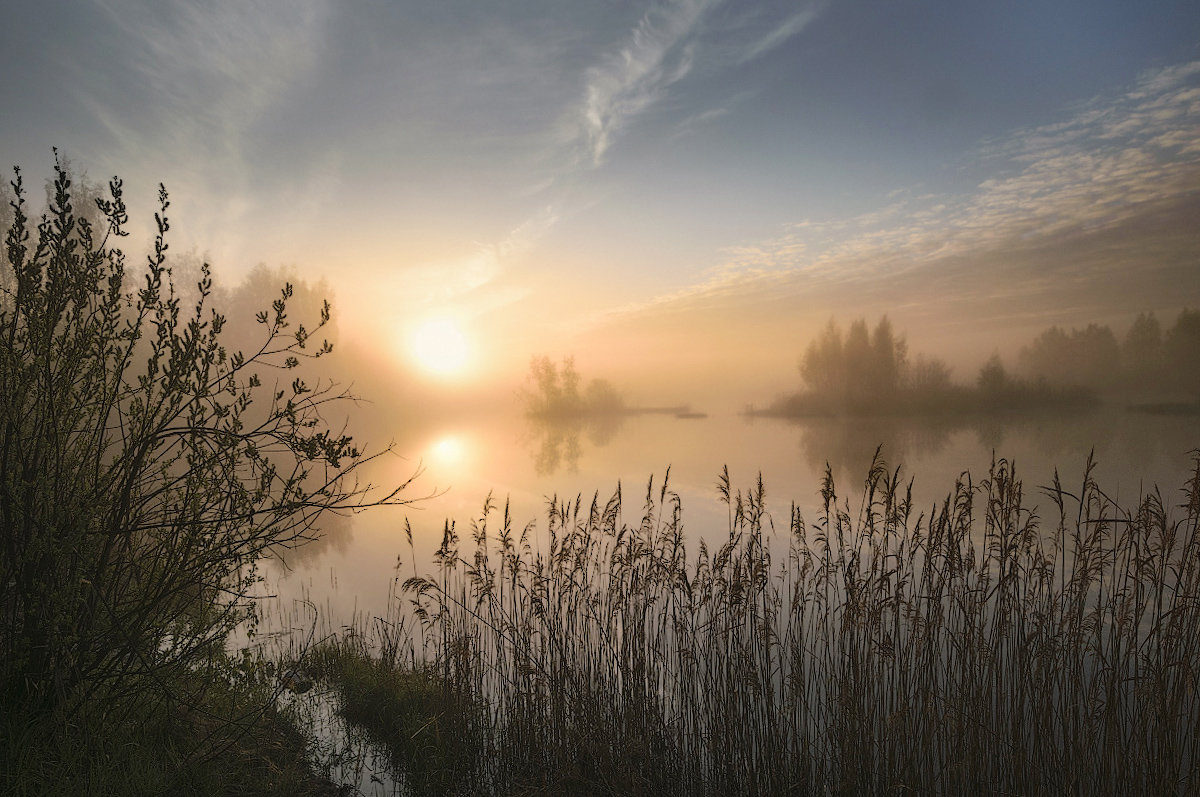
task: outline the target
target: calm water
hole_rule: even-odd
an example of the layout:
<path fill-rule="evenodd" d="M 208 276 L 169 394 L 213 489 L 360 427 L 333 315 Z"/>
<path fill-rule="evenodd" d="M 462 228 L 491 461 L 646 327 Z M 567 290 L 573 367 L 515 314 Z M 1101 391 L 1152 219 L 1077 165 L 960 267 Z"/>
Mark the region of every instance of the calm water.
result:
<path fill-rule="evenodd" d="M 398 562 L 401 577 L 427 572 L 446 519 L 454 519 L 464 537 L 490 491 L 501 508 L 508 500 L 516 528 L 531 522 L 544 531 L 546 498 L 609 498 L 620 482 L 626 522 L 638 522 L 648 480 L 653 476 L 656 493 L 669 466 L 670 488 L 682 498 L 684 523 L 690 540 L 723 538 L 727 528 L 727 508 L 718 500 L 717 478 L 726 464 L 735 487 L 750 489 L 761 471 L 766 488 L 768 510 L 784 532 L 793 502 L 815 521 L 822 475 L 828 462 L 841 494 L 850 498 L 853 511 L 876 447 L 882 443 L 886 463 L 913 478 L 917 510 L 926 510 L 946 495 L 964 470 L 981 479 L 994 455 L 1014 461 L 1029 503 L 1038 505 L 1044 518 L 1053 516 L 1052 502 L 1036 489 L 1050 483 L 1056 467 L 1066 490 L 1079 485 L 1090 450 L 1095 452 L 1097 482 L 1112 497 L 1127 505 L 1157 484 L 1168 504 L 1174 504 L 1191 466 L 1190 450 L 1200 447 L 1200 416 L 1147 416 L 1115 408 L 1092 412 L 1001 420 L 922 421 L 872 418 L 789 421 L 728 415 L 681 419 L 668 415 L 637 415 L 595 424 L 551 427 L 531 423 L 517 412 L 423 429 L 370 473 L 372 481 L 384 484 L 406 479 L 420 463 L 423 471 L 407 493 L 412 498 L 438 493 L 411 506 L 371 511 L 330 524 L 325 538 L 287 556 L 289 568 L 268 567 L 268 580 L 283 615 L 303 620 L 312 610 L 294 611 L 300 598 L 312 602 L 326 627 L 337 628 L 358 616 L 384 614 Z M 412 527 L 416 554 L 409 550 L 403 529 L 406 517 Z"/>

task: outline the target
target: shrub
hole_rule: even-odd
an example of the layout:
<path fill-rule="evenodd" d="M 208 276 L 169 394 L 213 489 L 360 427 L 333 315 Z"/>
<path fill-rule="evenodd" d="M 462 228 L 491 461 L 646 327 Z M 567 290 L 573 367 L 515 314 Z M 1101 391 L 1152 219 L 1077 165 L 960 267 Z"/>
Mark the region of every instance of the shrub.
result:
<path fill-rule="evenodd" d="M 327 302 L 314 329 L 292 323 L 287 311 L 292 286 L 285 286 L 271 308 L 258 314 L 262 342 L 245 353 L 227 351 L 221 340 L 224 318 L 209 306 L 213 284 L 207 264 L 202 268 L 194 308 L 183 308 L 167 266 L 168 194 L 160 185 L 154 246 L 143 273 L 134 275 L 119 247 L 128 219 L 119 178 L 109 183 L 109 198 L 95 201 L 106 229 L 96 229 L 73 204 L 70 176 L 56 157 L 53 190 L 45 216 L 31 228 L 20 170 L 15 170 L 0 281 L 0 683 L 0 709 L 67 718 L 83 713 L 102 716 L 200 700 L 207 686 L 195 673 L 221 664 L 228 633 L 251 614 L 257 561 L 269 546 L 296 544 L 315 532 L 323 514 L 397 502 L 400 489 L 381 495 L 347 477 L 369 460 L 348 436 L 331 432 L 321 417 L 330 404 L 348 398 L 334 384 L 291 378 L 300 362 L 326 355 L 332 348 L 312 337 L 330 320 Z"/>

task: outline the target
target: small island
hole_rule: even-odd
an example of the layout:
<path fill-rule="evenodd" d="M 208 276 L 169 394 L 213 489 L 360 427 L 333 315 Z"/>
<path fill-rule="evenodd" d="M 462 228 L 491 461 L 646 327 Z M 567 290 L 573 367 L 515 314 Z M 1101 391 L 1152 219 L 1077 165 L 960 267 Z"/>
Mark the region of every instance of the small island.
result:
<path fill-rule="evenodd" d="M 1184 309 L 1165 335 L 1153 313 L 1140 314 L 1120 342 L 1110 327 L 1096 324 L 1068 331 L 1053 325 L 1018 352 L 1016 368 L 1011 371 L 996 352 L 981 366 L 972 385 L 951 380 L 952 369 L 941 359 L 920 354 L 910 358 L 905 336 L 896 332 L 885 314 L 872 330 L 865 319 L 854 320 L 845 333 L 832 318 L 818 337 L 809 343 L 798 363 L 805 388 L 798 392 L 782 395 L 763 408 L 748 408 L 747 416 L 798 418 L 841 415 L 940 416 L 1088 410 L 1104 402 L 1115 402 L 1135 411 L 1163 414 L 1191 414 L 1200 410 L 1200 312 Z"/>

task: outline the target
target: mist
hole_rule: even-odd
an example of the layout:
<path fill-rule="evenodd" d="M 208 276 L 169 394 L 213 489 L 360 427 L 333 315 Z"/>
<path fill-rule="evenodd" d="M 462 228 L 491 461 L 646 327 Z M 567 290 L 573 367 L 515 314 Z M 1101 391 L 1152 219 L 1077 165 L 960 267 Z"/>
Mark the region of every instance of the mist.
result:
<path fill-rule="evenodd" d="M 11 794 L 560 794 L 1200 793 L 1200 277 L 1200 4 L 1160 0 L 1026 4 L 656 0 L 640 3 L 104 2 L 11 4 L 0 16 L 0 142 L 8 168 L 0 197 L 0 783 Z"/>

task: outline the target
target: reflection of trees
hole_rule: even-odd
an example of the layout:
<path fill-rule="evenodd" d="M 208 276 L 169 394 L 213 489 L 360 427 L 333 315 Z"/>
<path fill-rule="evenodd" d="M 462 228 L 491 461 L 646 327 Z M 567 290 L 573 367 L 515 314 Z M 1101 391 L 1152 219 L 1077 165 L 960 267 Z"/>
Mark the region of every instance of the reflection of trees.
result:
<path fill-rule="evenodd" d="M 1188 450 L 1200 445 L 1200 424 L 1194 416 L 1157 416 L 1111 408 L 1089 412 L 1038 412 L 909 417 L 886 416 L 870 417 L 845 416 L 811 418 L 796 422 L 802 428 L 800 443 L 806 465 L 819 472 L 828 463 L 836 479 L 856 480 L 869 470 L 877 447 L 881 445 L 887 462 L 894 465 L 911 464 L 914 459 L 935 456 L 945 449 L 954 433 L 969 430 L 981 448 L 1001 452 L 1009 450 L 1016 440 L 1031 446 L 1037 458 L 1047 463 L 1071 465 L 1093 452 L 1098 462 L 1118 465 L 1131 474 L 1148 473 L 1159 463 L 1178 461 L 1182 472 L 1186 471 Z"/>
<path fill-rule="evenodd" d="M 1029 413 L 977 419 L 972 425 L 981 446 L 1000 450 L 1007 437 L 1018 434 L 1032 443 L 1038 456 L 1049 462 L 1069 462 L 1092 451 L 1100 462 L 1120 462 L 1132 472 L 1142 471 L 1158 460 L 1178 458 L 1183 464 L 1188 450 L 1200 444 L 1200 424 L 1194 416 L 1160 416 L 1128 411 L 1115 406 L 1092 412 L 1074 413 Z"/>
<path fill-rule="evenodd" d="M 610 442 L 622 425 L 627 413 L 622 398 L 610 383 L 602 379 L 592 379 L 581 392 L 582 379 L 575 368 L 573 358 L 565 358 L 559 366 L 547 357 L 535 357 L 531 362 L 528 385 L 521 393 L 533 441 L 535 469 L 539 476 L 551 475 L 564 466 L 571 472 L 576 472 L 582 451 L 581 437 L 586 437 L 593 446 L 600 447 Z"/>
<path fill-rule="evenodd" d="M 614 412 L 589 416 L 578 415 L 563 417 L 528 415 L 531 445 L 536 473 L 540 476 L 551 476 L 564 466 L 569 473 L 576 473 L 583 450 L 582 442 L 585 438 L 592 447 L 603 447 L 613 439 L 624 424 L 626 416 Z"/>
<path fill-rule="evenodd" d="M 836 480 L 855 481 L 870 471 L 878 447 L 882 446 L 885 460 L 896 466 L 914 458 L 939 453 L 946 445 L 952 432 L 962 427 L 962 419 L 957 417 L 946 419 L 935 417 L 901 418 L 893 417 L 860 417 L 826 417 L 807 419 L 801 422 L 802 431 L 800 443 L 807 465 L 816 472 L 822 472 L 827 462 Z"/>

